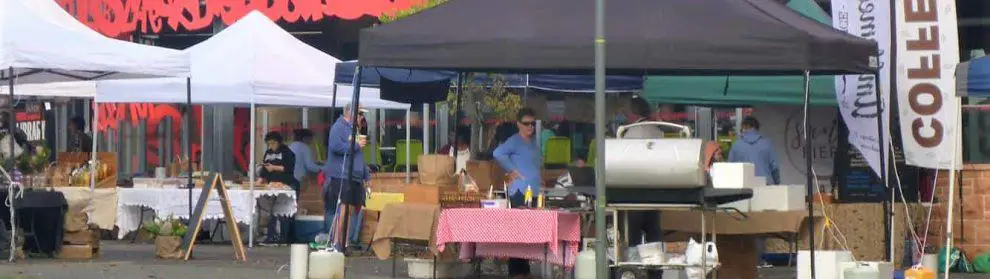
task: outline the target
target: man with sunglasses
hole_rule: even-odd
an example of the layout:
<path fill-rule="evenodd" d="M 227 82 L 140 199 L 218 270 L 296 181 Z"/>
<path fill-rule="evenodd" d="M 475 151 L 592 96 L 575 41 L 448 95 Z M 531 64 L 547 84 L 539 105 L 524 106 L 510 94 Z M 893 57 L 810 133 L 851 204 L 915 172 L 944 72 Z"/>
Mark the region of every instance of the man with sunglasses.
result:
<path fill-rule="evenodd" d="M 352 106 L 348 103 L 343 110 L 343 115 L 336 120 L 329 132 L 327 148 L 328 157 L 323 170 L 328 179 L 324 182 L 323 189 L 325 217 L 325 225 L 329 228 L 336 212 L 338 199 L 343 207 L 339 210 L 342 217 L 350 215 L 350 226 L 356 226 L 356 214 L 365 203 L 365 192 L 364 183 L 370 179 L 370 170 L 364 161 L 363 148 L 367 143 L 367 138 L 358 132 L 353 131 Z M 342 222 L 344 218 L 337 218 L 334 229 L 331 233 L 335 239 L 337 251 L 343 251 L 346 240 L 339 237 L 348 226 Z M 359 107 L 356 121 L 360 123 L 364 117 L 365 110 Z M 348 177 L 347 163 L 353 156 L 353 173 Z M 352 138 L 356 141 L 352 150 L 351 145 Z"/>
<path fill-rule="evenodd" d="M 494 150 L 493 155 L 505 171 L 509 173 L 511 181 L 507 195 L 513 208 L 523 206 L 524 194 L 528 188 L 532 188 L 534 193 L 540 190 L 541 186 L 542 156 L 535 134 L 535 112 L 530 108 L 523 108 L 518 111 L 516 121 L 518 132 L 501 144 Z M 508 259 L 508 270 L 510 278 L 528 278 L 531 274 L 528 260 L 520 259 Z"/>

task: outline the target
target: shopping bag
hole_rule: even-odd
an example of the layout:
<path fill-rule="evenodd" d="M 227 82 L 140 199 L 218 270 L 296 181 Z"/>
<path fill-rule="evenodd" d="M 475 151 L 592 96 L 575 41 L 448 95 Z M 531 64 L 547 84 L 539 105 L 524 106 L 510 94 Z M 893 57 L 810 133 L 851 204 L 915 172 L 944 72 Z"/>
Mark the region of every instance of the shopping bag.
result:
<path fill-rule="evenodd" d="M 446 155 L 425 154 L 418 157 L 418 172 L 420 183 L 428 185 L 456 185 L 457 181 L 455 174 L 455 162 L 454 158 Z"/>
<path fill-rule="evenodd" d="M 705 271 L 704 273 L 700 267 L 690 267 L 686 269 L 687 279 L 702 279 L 704 278 L 703 274 L 713 271 L 718 262 L 718 255 L 717 248 L 714 242 L 700 243 L 691 238 L 687 246 L 685 253 L 686 263 L 690 266 L 700 266 L 704 263 Z"/>

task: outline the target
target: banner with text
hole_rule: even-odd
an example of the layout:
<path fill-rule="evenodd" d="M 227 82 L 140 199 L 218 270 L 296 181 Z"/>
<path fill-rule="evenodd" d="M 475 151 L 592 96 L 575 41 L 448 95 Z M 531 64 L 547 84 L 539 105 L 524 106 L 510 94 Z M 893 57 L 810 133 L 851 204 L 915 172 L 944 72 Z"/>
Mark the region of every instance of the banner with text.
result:
<path fill-rule="evenodd" d="M 955 136 L 960 126 L 956 119 L 956 114 L 960 107 L 955 92 L 954 70 L 959 61 L 956 9 L 955 1 L 927 0 L 895 0 L 895 5 L 897 58 L 896 67 L 897 97 L 906 164 L 915 166 L 938 169 L 948 169 L 952 161 L 953 140 L 959 141 L 959 137 Z"/>
<path fill-rule="evenodd" d="M 889 154 L 890 140 L 889 133 L 884 135 L 884 145 L 879 139 L 878 117 L 884 117 L 883 130 L 890 131 L 889 115 L 890 77 L 891 29 L 890 22 L 890 0 L 832 0 L 831 5 L 833 27 L 856 36 L 877 41 L 880 55 L 879 60 L 880 75 L 879 85 L 873 75 L 848 75 L 836 77 L 836 96 L 843 119 L 847 125 L 849 133 L 848 142 L 857 149 L 873 171 L 879 175 L 881 158 L 880 149 L 883 145 L 884 154 Z M 882 108 L 878 113 L 878 95 L 876 91 L 879 86 L 881 91 L 879 95 Z"/>

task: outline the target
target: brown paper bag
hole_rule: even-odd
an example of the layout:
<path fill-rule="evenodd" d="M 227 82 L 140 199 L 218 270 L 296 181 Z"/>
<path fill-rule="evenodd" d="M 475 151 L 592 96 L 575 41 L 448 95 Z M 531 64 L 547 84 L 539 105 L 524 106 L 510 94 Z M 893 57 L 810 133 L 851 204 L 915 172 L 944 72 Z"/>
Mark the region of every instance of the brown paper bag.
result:
<path fill-rule="evenodd" d="M 418 176 L 421 184 L 432 185 L 445 185 L 456 184 L 455 167 L 456 164 L 454 158 L 447 155 L 426 154 L 418 156 Z"/>
<path fill-rule="evenodd" d="M 88 228 L 88 217 L 86 213 L 80 208 L 77 210 L 70 210 L 66 215 L 65 213 L 64 230 L 66 232 L 77 232 L 89 229 Z"/>
<path fill-rule="evenodd" d="M 182 241 L 181 237 L 171 236 L 159 236 L 155 238 L 155 249 L 156 257 L 160 259 L 181 259 L 183 256 L 183 252 L 181 251 Z"/>

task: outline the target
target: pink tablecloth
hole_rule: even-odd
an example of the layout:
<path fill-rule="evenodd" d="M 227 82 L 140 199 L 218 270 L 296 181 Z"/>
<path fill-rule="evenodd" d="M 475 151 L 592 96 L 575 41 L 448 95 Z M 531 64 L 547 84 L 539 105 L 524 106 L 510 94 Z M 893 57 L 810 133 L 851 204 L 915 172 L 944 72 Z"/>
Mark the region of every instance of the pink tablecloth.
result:
<path fill-rule="evenodd" d="M 518 258 L 550 262 L 558 265 L 573 266 L 580 244 L 580 219 L 578 214 L 548 210 L 502 209 L 446 209 L 441 212 L 436 231 L 436 243 L 438 251 L 442 251 L 447 243 L 462 243 L 460 258 L 483 257 Z"/>

